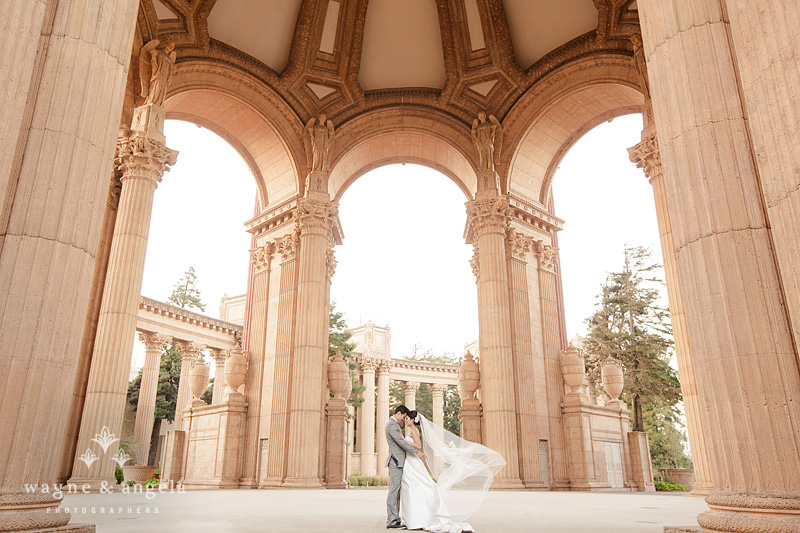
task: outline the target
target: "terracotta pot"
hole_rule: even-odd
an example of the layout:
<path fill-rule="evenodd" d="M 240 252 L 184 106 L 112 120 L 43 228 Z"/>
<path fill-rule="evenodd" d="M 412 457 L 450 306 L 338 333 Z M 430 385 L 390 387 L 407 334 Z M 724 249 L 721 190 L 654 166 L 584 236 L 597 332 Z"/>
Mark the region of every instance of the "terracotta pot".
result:
<path fill-rule="evenodd" d="M 198 358 L 195 362 L 189 374 L 189 386 L 191 395 L 195 399 L 199 399 L 208 387 L 209 379 L 209 368 L 201 358 Z"/>
<path fill-rule="evenodd" d="M 604 362 L 601 372 L 602 383 L 603 387 L 612 400 L 617 400 L 622 392 L 624 385 L 624 377 L 622 367 L 620 362 L 610 357 Z"/>
<path fill-rule="evenodd" d="M 561 357 L 561 368 L 564 381 L 569 386 L 572 391 L 577 391 L 583 383 L 585 376 L 585 364 L 581 350 L 570 343 L 566 351 L 562 352 Z"/>
<path fill-rule="evenodd" d="M 462 400 L 474 397 L 475 393 L 480 385 L 480 367 L 470 352 L 467 352 L 458 370 L 459 380 L 458 391 Z"/>
<path fill-rule="evenodd" d="M 235 347 L 231 349 L 225 363 L 225 384 L 230 391 L 237 391 L 245 380 L 248 366 L 248 362 L 241 349 L 241 347 L 238 343 Z"/>
<path fill-rule="evenodd" d="M 334 395 L 334 397 L 346 399 L 345 393 L 347 389 L 348 382 L 351 382 L 348 364 L 343 358 L 341 353 L 337 351 L 333 359 L 329 361 L 327 375 L 329 388 Z"/>
<path fill-rule="evenodd" d="M 145 466 L 127 465 L 122 467 L 124 480 L 123 483 L 127 483 L 128 481 L 132 481 L 137 484 L 141 484 L 149 480 L 154 476 L 156 468 L 155 466 Z"/>

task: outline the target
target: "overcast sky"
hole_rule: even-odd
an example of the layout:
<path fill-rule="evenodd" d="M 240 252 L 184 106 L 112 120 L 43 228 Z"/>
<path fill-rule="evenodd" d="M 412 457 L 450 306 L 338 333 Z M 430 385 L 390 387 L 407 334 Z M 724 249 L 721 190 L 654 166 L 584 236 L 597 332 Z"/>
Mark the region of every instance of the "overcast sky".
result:
<path fill-rule="evenodd" d="M 345 192 L 340 203 L 340 216 L 345 235 L 344 244 L 336 248 L 338 263 L 332 286 L 332 296 L 352 327 L 369 320 L 392 328 L 392 356 L 401 357 L 417 342 L 437 352 L 462 353 L 464 345 L 478 337 L 476 285 L 468 263 L 473 251 L 463 241 L 466 197 L 449 178 L 428 168 L 410 164 L 381 167 L 361 177 Z M 242 223 L 252 217 L 256 188 L 246 164 L 230 146 L 207 130 L 185 122 L 167 121 L 165 131 L 169 147 L 179 150 L 178 163 L 164 177 L 155 194 L 142 294 L 164 302 L 187 266 L 195 265 L 208 316 L 218 317 L 220 297 L 245 293 L 250 239 Z M 559 237 L 568 337 L 585 332 L 585 320 L 592 312 L 596 297 L 608 271 L 621 268 L 624 244 L 651 246 L 659 263 L 661 259 L 652 190 L 642 172 L 629 162 L 626 148 L 639 142 L 642 124 L 640 115 L 631 115 L 603 124 L 580 139 L 564 159 L 554 181 L 556 214 L 567 221 Z M 136 341 L 135 364 L 141 366 L 143 347 Z"/>

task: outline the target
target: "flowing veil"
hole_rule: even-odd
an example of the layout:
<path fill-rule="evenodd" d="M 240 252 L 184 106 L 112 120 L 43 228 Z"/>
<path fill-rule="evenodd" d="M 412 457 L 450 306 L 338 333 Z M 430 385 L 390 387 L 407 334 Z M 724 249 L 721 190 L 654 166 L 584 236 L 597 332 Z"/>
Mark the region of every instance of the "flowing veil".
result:
<path fill-rule="evenodd" d="M 499 453 L 479 444 L 462 439 L 442 427 L 434 424 L 420 414 L 423 451 L 427 457 L 427 464 L 436 480 L 453 519 L 457 521 L 462 521 L 478 509 L 495 476 L 507 463 Z"/>

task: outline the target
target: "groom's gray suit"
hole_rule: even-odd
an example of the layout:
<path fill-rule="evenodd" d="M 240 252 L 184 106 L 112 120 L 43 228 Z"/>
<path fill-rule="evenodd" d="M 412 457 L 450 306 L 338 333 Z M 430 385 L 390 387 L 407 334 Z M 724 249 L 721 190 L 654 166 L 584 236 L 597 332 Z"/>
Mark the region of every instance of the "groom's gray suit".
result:
<path fill-rule="evenodd" d="M 399 521 L 399 513 L 400 491 L 404 465 L 407 453 L 417 455 L 417 450 L 404 439 L 402 431 L 398 422 L 394 417 L 390 417 L 386 425 L 385 432 L 386 437 L 389 447 L 390 453 L 386 461 L 386 466 L 388 467 L 390 480 L 389 487 L 389 492 L 387 498 L 387 526 Z"/>

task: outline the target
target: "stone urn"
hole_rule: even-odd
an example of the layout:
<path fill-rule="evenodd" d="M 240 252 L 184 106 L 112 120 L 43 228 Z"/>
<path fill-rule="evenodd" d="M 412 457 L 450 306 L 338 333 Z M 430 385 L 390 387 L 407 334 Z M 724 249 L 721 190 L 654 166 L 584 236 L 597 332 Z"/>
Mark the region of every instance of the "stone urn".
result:
<path fill-rule="evenodd" d="M 335 355 L 330 361 L 329 360 L 327 374 L 329 388 L 336 398 L 347 398 L 345 394 L 347 390 L 347 385 L 350 380 L 349 366 L 338 349 Z"/>
<path fill-rule="evenodd" d="M 480 368 L 478 364 L 471 353 L 467 352 L 464 357 L 458 371 L 459 380 L 458 391 L 462 400 L 470 398 L 473 398 L 480 384 Z"/>
<path fill-rule="evenodd" d="M 561 353 L 561 368 L 564 381 L 570 388 L 572 392 L 577 392 L 583 383 L 585 376 L 585 366 L 582 351 L 571 342 L 566 350 Z"/>
<path fill-rule="evenodd" d="M 624 378 L 621 363 L 609 356 L 604 362 L 601 371 L 601 376 L 603 388 L 612 400 L 618 400 L 624 386 Z"/>
<path fill-rule="evenodd" d="M 240 344 L 238 342 L 235 347 L 231 349 L 225 363 L 225 384 L 229 392 L 236 392 L 245 380 L 248 366 L 247 360 L 242 351 Z"/>
<path fill-rule="evenodd" d="M 349 365 L 348 367 L 348 371 L 347 375 L 348 375 L 347 383 L 343 396 L 346 401 L 349 401 L 353 388 L 353 377 L 351 373 L 350 374 Z"/>
<path fill-rule="evenodd" d="M 156 470 L 156 466 L 125 465 L 122 467 L 124 480 L 122 484 L 127 484 L 130 480 L 136 484 L 140 485 L 153 478 Z"/>
<path fill-rule="evenodd" d="M 209 368 L 200 356 L 195 362 L 189 374 L 189 389 L 192 396 L 193 400 L 203 402 L 200 398 L 208 387 L 209 379 Z"/>

